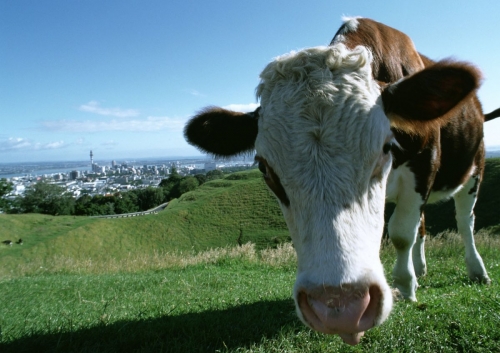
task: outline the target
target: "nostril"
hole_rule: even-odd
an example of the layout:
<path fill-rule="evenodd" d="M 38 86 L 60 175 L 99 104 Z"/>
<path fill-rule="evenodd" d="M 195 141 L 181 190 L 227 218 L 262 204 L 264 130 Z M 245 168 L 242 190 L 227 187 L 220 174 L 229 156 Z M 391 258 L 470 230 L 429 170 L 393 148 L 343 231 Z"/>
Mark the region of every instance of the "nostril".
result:
<path fill-rule="evenodd" d="M 309 326 L 317 330 L 322 332 L 319 326 L 322 326 L 321 322 L 316 314 L 312 308 L 310 300 L 310 296 L 304 291 L 299 291 L 297 301 L 300 312 L 303 319 Z"/>
<path fill-rule="evenodd" d="M 381 288 L 373 284 L 369 289 L 368 293 L 369 299 L 369 303 L 361 317 L 359 323 L 359 327 L 366 327 L 370 328 L 378 324 L 377 319 L 379 317 L 382 299 L 382 293 Z"/>

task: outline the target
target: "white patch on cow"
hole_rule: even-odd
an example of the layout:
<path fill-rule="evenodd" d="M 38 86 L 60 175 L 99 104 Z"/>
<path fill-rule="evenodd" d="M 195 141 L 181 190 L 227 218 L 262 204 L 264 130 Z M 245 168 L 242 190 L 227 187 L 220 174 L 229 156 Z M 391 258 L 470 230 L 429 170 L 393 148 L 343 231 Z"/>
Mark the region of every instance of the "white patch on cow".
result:
<path fill-rule="evenodd" d="M 358 19 L 363 18 L 358 16 L 352 17 L 346 16 L 342 16 L 342 20 L 345 26 L 344 28 L 348 31 L 351 32 L 355 32 L 357 29 L 359 25 L 359 23 Z"/>
<path fill-rule="evenodd" d="M 359 25 L 359 21 L 357 20 L 361 18 L 362 17 L 350 17 L 344 16 L 343 15 L 342 20 L 344 24 L 339 30 L 336 35 L 331 44 L 345 43 L 345 35 L 351 32 L 355 32 L 357 29 Z"/>
<path fill-rule="evenodd" d="M 459 185 L 458 187 L 451 189 L 436 191 L 432 191 L 429 195 L 427 202 L 429 204 L 431 204 L 445 201 L 452 197 L 463 188 L 463 185 Z"/>
<path fill-rule="evenodd" d="M 416 301 L 416 297 L 415 293 L 418 286 L 412 255 L 412 249 L 415 243 L 420 221 L 420 209 L 424 202 L 421 195 L 415 191 L 416 184 L 414 175 L 410 168 L 406 165 L 402 165 L 397 168 L 392 170 L 389 177 L 386 196 L 388 201 L 396 202 L 396 206 L 388 225 L 389 236 L 396 249 L 397 255 L 397 259 L 393 271 L 393 276 L 394 284 L 405 298 Z"/>
<path fill-rule="evenodd" d="M 427 273 L 427 269 L 425 255 L 425 237 L 426 236 L 422 237 L 419 235 L 416 236 L 416 241 L 413 247 L 412 252 L 412 258 L 414 269 L 415 275 L 418 277 L 423 276 Z"/>
<path fill-rule="evenodd" d="M 298 255 L 298 270 L 294 293 L 296 301 L 299 290 L 323 286 L 341 288 L 345 285 L 368 286 L 376 285 L 382 293 L 375 324 L 380 324 L 388 315 L 392 305 L 392 295 L 385 278 L 379 256 L 380 243 L 384 223 L 383 218 L 386 181 L 392 158 L 381 158 L 384 143 L 393 136 L 381 104 L 379 87 L 372 78 L 370 52 L 362 46 L 350 51 L 342 43 L 330 47 L 311 48 L 279 57 L 265 68 L 261 75 L 261 82 L 257 89 L 257 94 L 261 101 L 259 116 L 259 131 L 255 144 L 257 154 L 266 159 L 280 179 L 291 205 L 281 207 Z M 378 172 L 374 173 L 381 160 L 385 163 Z"/>
<path fill-rule="evenodd" d="M 476 186 L 478 176 L 469 179 L 461 190 L 454 195 L 457 225 L 458 230 L 462 237 L 465 247 L 465 258 L 468 275 L 470 279 L 485 283 L 489 283 L 490 281 L 482 259 L 476 249 L 473 234 L 475 217 L 473 211 L 474 206 L 477 199 L 477 192 L 471 192 Z"/>

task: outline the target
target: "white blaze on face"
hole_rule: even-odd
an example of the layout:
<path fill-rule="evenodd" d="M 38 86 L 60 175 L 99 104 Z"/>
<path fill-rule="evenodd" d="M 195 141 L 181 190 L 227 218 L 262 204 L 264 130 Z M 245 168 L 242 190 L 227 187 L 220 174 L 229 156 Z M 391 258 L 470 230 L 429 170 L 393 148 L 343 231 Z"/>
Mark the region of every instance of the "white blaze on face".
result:
<path fill-rule="evenodd" d="M 255 145 L 258 156 L 265 159 L 278 177 L 289 201 L 289 206 L 280 204 L 298 254 L 298 270 L 295 291 L 296 302 L 301 291 L 314 291 L 316 287 L 351 288 L 355 291 L 365 292 L 375 285 L 380 291 L 373 324 L 379 324 L 388 316 L 392 303 L 390 290 L 385 280 L 379 254 L 384 218 L 385 185 L 391 162 L 391 155 L 383 152 L 383 147 L 392 137 L 388 120 L 379 101 L 380 90 L 372 78 L 370 66 L 371 55 L 363 46 L 351 51 L 341 44 L 331 47 L 312 48 L 277 58 L 263 71 L 257 93 L 261 101 L 258 134 Z M 353 328 L 342 332 L 333 323 L 324 323 L 332 333 L 353 334 L 365 330 Z M 312 327 L 317 328 L 310 318 L 304 318 L 299 308 L 299 316 Z"/>

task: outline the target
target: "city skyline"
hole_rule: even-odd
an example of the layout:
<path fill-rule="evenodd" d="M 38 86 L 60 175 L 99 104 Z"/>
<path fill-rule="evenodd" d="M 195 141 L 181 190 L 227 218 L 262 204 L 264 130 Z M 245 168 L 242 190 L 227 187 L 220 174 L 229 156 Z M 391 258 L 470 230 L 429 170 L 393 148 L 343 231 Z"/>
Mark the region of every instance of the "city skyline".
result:
<path fill-rule="evenodd" d="M 41 2 L 0 2 L 0 115 L 2 123 L 0 134 L 0 162 L 74 161 L 85 159 L 90 149 L 103 160 L 123 159 L 204 157 L 202 153 L 185 142 L 182 130 L 186 121 L 203 107 L 215 105 L 239 111 L 250 111 L 256 108 L 255 88 L 259 82 L 259 73 L 272 58 L 301 48 L 328 44 L 340 25 L 342 16 L 363 16 L 372 18 L 404 32 L 411 37 L 419 51 L 433 59 L 453 58 L 472 62 L 482 70 L 484 79 L 478 94 L 486 113 L 499 107 L 500 68 L 497 63 L 500 49 L 491 44 L 491 38 L 500 38 L 496 15 L 500 10 L 500 2 L 484 0 L 458 4 L 449 0 L 438 2 L 427 0 L 402 4 L 394 0 L 365 2 L 360 0 L 347 3 L 331 0 L 320 0 L 312 2 L 288 1 L 284 7 L 282 1 L 223 2 L 101 1 L 70 2 L 59 0 L 49 0 Z M 488 150 L 500 149 L 500 118 L 485 124 L 485 141 Z"/>

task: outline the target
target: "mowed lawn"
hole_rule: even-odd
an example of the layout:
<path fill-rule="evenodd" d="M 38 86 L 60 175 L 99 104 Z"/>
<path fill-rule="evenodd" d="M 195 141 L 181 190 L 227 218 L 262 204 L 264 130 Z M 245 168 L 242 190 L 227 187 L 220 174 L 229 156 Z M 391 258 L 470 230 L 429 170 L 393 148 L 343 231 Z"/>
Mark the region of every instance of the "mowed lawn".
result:
<path fill-rule="evenodd" d="M 133 265 L 124 263 L 127 272 L 93 273 L 73 267 L 69 270 L 46 271 L 39 274 L 28 274 L 0 281 L 1 304 L 0 309 L 0 352 L 496 352 L 500 351 L 500 240 L 485 233 L 479 234 L 478 245 L 492 280 L 489 286 L 474 284 L 467 279 L 463 257 L 463 248 L 456 234 L 446 233 L 428 243 L 429 274 L 419 280 L 418 303 L 398 301 L 389 320 L 380 327 L 368 331 L 358 346 L 350 347 L 341 342 L 340 338 L 316 333 L 303 326 L 296 317 L 291 293 L 295 275 L 295 263 L 292 246 L 286 244 L 275 249 L 260 251 L 250 244 L 195 254 L 165 254 L 168 266 L 160 267 L 152 257 L 151 268 L 141 265 L 138 271 L 133 271 Z M 383 245 L 382 258 L 388 276 L 396 257 L 391 245 Z"/>

